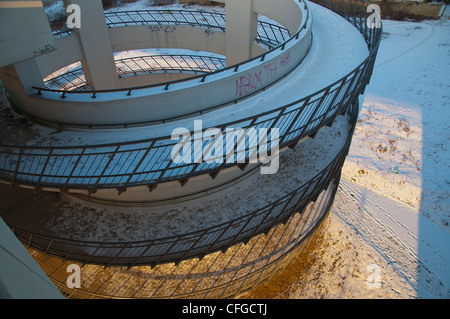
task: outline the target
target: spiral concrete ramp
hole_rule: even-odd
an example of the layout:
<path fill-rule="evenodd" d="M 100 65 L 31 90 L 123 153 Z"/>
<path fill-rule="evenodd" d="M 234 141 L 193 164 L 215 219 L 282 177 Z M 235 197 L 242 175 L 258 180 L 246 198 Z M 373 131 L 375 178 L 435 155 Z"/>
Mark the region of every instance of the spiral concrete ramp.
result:
<path fill-rule="evenodd" d="M 224 13 L 212 12 L 153 10 L 105 13 L 104 23 L 87 26 L 104 32 L 98 45 L 110 53 L 153 48 L 177 48 L 216 52 L 208 56 L 203 53 L 136 56 L 102 62 L 87 45 L 97 35 L 69 29 L 63 24 L 51 23 L 56 50 L 0 68 L 9 104 L 2 106 L 2 122 L 6 128 L 0 148 L 1 216 L 35 261 L 66 298 L 220 298 L 234 296 L 268 280 L 301 254 L 324 220 L 332 204 L 358 115 L 358 99 L 370 79 L 382 31 L 368 26 L 367 2 L 328 2 L 282 1 L 276 9 L 266 0 L 248 0 L 238 5 L 225 2 Z M 68 269 L 74 265 L 81 271 L 81 283 L 78 288 L 68 285 Z M 85 59 L 73 69 L 62 68 L 78 59 L 76 50 L 84 50 Z M 236 19 L 236 9 L 246 13 Z M 91 2 L 92 14 L 99 10 Z M 232 135 L 231 146 L 224 142 Z M 107 66 L 115 63 L 115 73 Z M 83 45 L 75 50 L 75 41 Z M 240 27 L 251 23 L 249 30 Z"/>

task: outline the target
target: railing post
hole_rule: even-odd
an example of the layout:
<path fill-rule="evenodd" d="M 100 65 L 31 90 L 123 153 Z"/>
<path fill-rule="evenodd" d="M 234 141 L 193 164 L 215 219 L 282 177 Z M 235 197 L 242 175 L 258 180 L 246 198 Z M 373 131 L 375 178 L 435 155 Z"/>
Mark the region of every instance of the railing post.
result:
<path fill-rule="evenodd" d="M 14 184 L 16 180 L 19 168 L 20 165 L 23 152 L 23 150 L 21 147 L 19 154 L 16 165 L 13 177 L 11 183 Z"/>
<path fill-rule="evenodd" d="M 51 157 L 53 153 L 53 149 L 50 149 L 49 154 L 47 156 L 45 163 L 38 180 L 35 185 L 35 189 L 38 189 L 40 183 L 48 164 Z"/>

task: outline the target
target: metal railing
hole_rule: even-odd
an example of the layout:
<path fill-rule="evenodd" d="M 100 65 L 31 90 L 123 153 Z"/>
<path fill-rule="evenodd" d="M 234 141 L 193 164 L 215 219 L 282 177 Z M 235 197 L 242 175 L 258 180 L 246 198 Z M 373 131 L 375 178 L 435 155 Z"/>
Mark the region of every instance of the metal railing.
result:
<path fill-rule="evenodd" d="M 37 188 L 46 186 L 64 190 L 78 188 L 86 189 L 93 193 L 100 188 L 118 188 L 120 192 L 125 192 L 128 186 L 147 185 L 152 190 L 161 182 L 176 180 L 182 180 L 184 184 L 193 176 L 209 173 L 213 176 L 217 175 L 220 170 L 235 165 L 225 163 L 220 165 L 208 164 L 175 164 L 171 158 L 171 151 L 176 144 L 170 136 L 140 141 L 90 146 L 43 147 L 0 145 L 0 178 L 14 184 L 32 185 Z M 313 97 L 255 116 L 223 125 L 222 132 L 231 125 L 236 125 L 241 128 L 252 126 L 256 128 L 273 127 L 281 122 L 285 124 L 281 130 L 284 144 L 303 137 L 318 129 L 317 125 L 321 125 L 332 121 L 331 111 L 337 114 L 345 101 L 339 101 L 338 96 L 346 92 L 352 92 L 350 87 L 354 82 L 345 80 L 341 86 L 328 89 L 335 95 L 327 109 L 330 114 L 324 114 L 324 108 L 319 112 L 313 111 L 315 105 L 324 101 L 326 97 L 317 99 Z M 116 90 L 92 91 L 87 90 L 77 91 L 52 91 L 57 92 L 62 92 L 62 98 L 67 93 L 92 93 L 94 98 L 98 92 L 110 92 Z M 295 35 L 281 45 L 280 50 L 288 42 L 299 37 L 302 29 Z M 204 80 L 206 76 L 229 69 L 229 68 L 199 76 Z M 265 53 L 261 56 L 244 62 L 244 64 L 255 59 L 265 59 Z M 138 88 L 132 88 L 127 91 L 127 95 L 131 95 L 131 91 Z M 177 81 L 166 83 L 166 90 L 169 85 Z M 310 19 L 308 14 L 303 23 Z M 233 68 L 236 72 L 240 64 Z"/>
<path fill-rule="evenodd" d="M 140 10 L 136 11 L 108 12 L 105 14 L 106 23 L 108 28 L 129 26 L 134 26 L 149 25 L 152 32 L 159 31 L 171 32 L 175 30 L 176 26 L 186 26 L 202 28 L 224 32 L 226 28 L 225 14 L 216 12 L 212 12 L 191 10 Z M 267 44 L 272 48 L 288 40 L 291 36 L 288 30 L 282 26 L 264 21 L 258 21 L 257 35 L 256 41 Z M 60 38 L 69 35 L 74 34 L 74 30 L 70 28 L 66 25 L 66 19 L 55 20 L 50 22 L 52 31 L 55 38 Z"/>
<path fill-rule="evenodd" d="M 126 191 L 127 187 L 145 185 L 153 189 L 160 183 L 175 180 L 182 180 L 185 184 L 191 177 L 209 173 L 214 176 L 224 169 L 238 164 L 228 163 L 225 154 L 222 163 L 175 163 L 170 154 L 178 142 L 168 137 L 163 137 L 131 142 L 98 145 L 49 147 L 0 145 L 0 178 L 11 183 L 41 187 L 59 188 L 63 190 L 74 189 L 85 189 L 93 192 L 101 188 L 118 188 L 120 192 Z M 284 147 L 318 131 L 322 127 L 333 121 L 335 117 L 342 113 L 348 105 L 363 88 L 369 77 L 371 60 L 366 60 L 349 75 L 316 93 L 292 103 L 267 112 L 221 125 L 220 130 L 225 138 L 227 128 L 262 129 L 278 128 L 280 136 L 280 147 Z"/>
<path fill-rule="evenodd" d="M 135 271 L 124 272 L 122 267 L 105 268 L 99 265 L 95 266 L 91 264 L 80 270 L 84 273 L 88 268 L 90 274 L 81 284 L 81 289 L 71 289 L 67 287 L 67 265 L 74 261 L 56 262 L 61 265 L 57 269 L 44 254 L 33 254 L 38 262 L 56 285 L 67 298 L 147 298 L 194 298 L 198 299 L 215 298 L 229 298 L 251 289 L 280 272 L 299 256 L 321 227 L 331 208 L 339 181 L 339 176 L 318 198 L 315 204 L 308 208 L 301 214 L 294 215 L 284 224 L 266 234 L 258 236 L 245 245 L 240 245 L 231 251 L 219 254 L 217 258 L 202 260 L 190 260 L 183 264 L 175 265 L 175 271 L 172 265 L 158 267 L 150 272 L 141 273 L 138 266 Z M 103 288 L 105 283 L 109 282 L 111 276 L 115 277 L 114 288 L 110 286 Z M 224 266 L 224 260 L 228 261 L 232 254 L 233 266 L 229 267 Z M 124 284 L 133 288 L 122 291 Z M 192 274 L 191 269 L 204 269 Z M 93 288 L 89 281 L 97 283 Z M 220 271 L 209 271 L 219 267 Z M 173 276 L 168 275 L 169 272 L 178 274 Z M 184 285 L 178 284 L 181 278 Z M 307 220 L 310 227 L 306 226 Z M 125 272 L 128 276 L 123 276 Z M 141 284 L 144 280 L 145 285 Z"/>
<path fill-rule="evenodd" d="M 200 74 L 210 73 L 226 67 L 226 60 L 222 58 L 216 58 L 207 56 L 193 55 L 151 55 L 147 56 L 139 56 L 115 60 L 117 73 L 119 78 L 134 75 L 138 75 L 165 72 L 174 72 Z M 87 85 L 84 73 L 81 67 L 77 68 L 68 72 L 52 77 L 47 78 L 44 83 L 49 89 L 73 91 L 89 89 Z"/>
<path fill-rule="evenodd" d="M 138 11 L 105 12 L 106 23 L 108 27 L 138 26 L 143 25 L 156 25 L 151 31 L 171 31 L 174 26 L 187 26 L 205 28 L 220 31 L 225 31 L 226 26 L 224 13 L 189 10 L 140 10 Z M 70 28 L 66 25 L 66 19 L 60 19 L 50 23 L 53 34 L 55 38 L 63 37 L 74 33 L 74 30 Z"/>
<path fill-rule="evenodd" d="M 303 137 L 314 134 L 341 114 L 349 114 L 350 132 L 345 146 L 330 164 L 313 178 L 293 192 L 262 208 L 229 222 L 191 233 L 172 237 L 131 243 L 115 243 L 76 241 L 49 237 L 14 229 L 17 236 L 25 243 L 36 249 L 65 259 L 105 265 L 124 265 L 155 264 L 174 262 L 194 257 L 201 258 L 207 254 L 230 247 L 240 242 L 244 242 L 284 221 L 311 202 L 334 179 L 339 175 L 349 149 L 358 113 L 357 98 L 364 90 L 371 76 L 381 38 L 381 29 L 370 29 L 366 25 L 367 14 L 364 7 L 351 11 L 332 8 L 348 20 L 363 34 L 370 52 L 365 61 L 340 80 L 309 96 L 271 111 L 221 125 L 222 133 L 228 127 L 257 128 L 280 128 L 280 147 L 294 145 Z M 129 186 L 148 185 L 151 190 L 163 181 L 178 180 L 183 184 L 193 176 L 208 173 L 213 177 L 223 169 L 231 165 L 199 163 L 179 165 L 170 160 L 170 151 L 175 144 L 167 137 L 127 143 L 80 147 L 46 147 L 0 146 L 0 174 L 3 179 L 13 183 L 50 187 L 91 189 L 118 187 L 120 193 Z"/>
<path fill-rule="evenodd" d="M 189 233 L 169 237 L 152 239 L 139 242 L 100 242 L 71 240 L 35 234 L 14 228 L 11 229 L 19 239 L 26 245 L 38 250 L 66 260 L 73 260 L 87 264 L 98 264 L 107 266 L 119 266 L 155 265 L 173 262 L 177 263 L 192 258 L 201 258 L 217 251 L 223 251 L 241 242 L 247 242 L 256 235 L 267 232 L 280 223 L 285 223 L 294 213 L 303 211 L 310 202 L 315 201 L 321 192 L 327 188 L 331 182 L 339 177 L 341 169 L 350 147 L 352 135 L 355 126 L 358 113 L 358 103 L 352 103 L 348 110 L 349 123 L 349 133 L 345 144 L 341 150 L 328 165 L 307 182 L 295 190 L 273 202 L 250 213 L 221 224 Z"/>
<path fill-rule="evenodd" d="M 210 73 L 226 67 L 226 60 L 222 58 L 218 58 L 196 55 L 157 55 L 153 56 L 134 57 L 122 59 L 116 61 L 116 66 L 119 77 L 156 72 L 168 72 L 172 71 L 179 72 L 191 72 L 195 74 L 200 73 Z"/>

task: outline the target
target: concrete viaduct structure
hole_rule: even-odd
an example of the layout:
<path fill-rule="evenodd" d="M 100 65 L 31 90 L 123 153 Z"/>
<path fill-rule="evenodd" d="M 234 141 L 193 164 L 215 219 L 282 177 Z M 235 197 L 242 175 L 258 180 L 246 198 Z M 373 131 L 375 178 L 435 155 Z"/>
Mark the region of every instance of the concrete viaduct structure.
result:
<path fill-rule="evenodd" d="M 1 293 L 10 297 L 130 298 L 220 298 L 234 296 L 268 279 L 280 271 L 302 252 L 319 228 L 331 208 L 358 115 L 358 99 L 371 77 L 382 29 L 368 27 L 367 3 L 361 0 L 340 8 L 325 0 L 322 5 L 296 0 L 222 0 L 224 11 L 174 10 L 104 11 L 100 0 L 64 0 L 65 8 L 80 8 L 80 28 L 69 28 L 67 19 L 49 22 L 41 1 L 0 1 L 0 75 L 8 102 L 1 114 L 14 114 L 2 120 L 8 128 L 0 144 L 1 216 L 16 237 L 2 231 L 2 253 L 9 262 L 0 273 Z M 359 62 L 346 61 L 346 52 L 329 57 L 336 60 L 336 70 L 313 70 L 316 42 L 322 53 L 326 40 L 320 33 L 334 24 L 338 32 L 354 31 L 364 45 Z M 126 50 L 182 49 L 181 53 L 140 55 L 118 60 L 115 55 Z M 67 268 L 73 264 L 81 269 L 81 286 L 69 287 Z M 179 146 L 183 137 L 193 154 L 178 151 L 183 161 L 174 159 L 174 150 Z M 17 267 L 18 259 L 23 280 L 4 280 Z M 277 166 L 270 174 L 260 174 L 271 165 Z M 232 135 L 230 128 L 241 128 L 240 134 Z M 263 146 L 270 147 L 271 152 L 263 154 Z M 331 22 L 320 20 L 325 14 Z"/>

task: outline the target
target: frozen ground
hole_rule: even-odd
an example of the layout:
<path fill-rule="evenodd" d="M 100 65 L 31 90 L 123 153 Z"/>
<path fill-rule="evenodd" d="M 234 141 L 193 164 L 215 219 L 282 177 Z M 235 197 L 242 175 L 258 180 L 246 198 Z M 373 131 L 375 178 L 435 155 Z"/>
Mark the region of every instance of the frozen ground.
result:
<path fill-rule="evenodd" d="M 318 239 L 305 255 L 269 284 L 258 289 L 249 297 L 292 298 L 450 298 L 450 197 L 450 133 L 448 124 L 450 117 L 450 22 L 446 17 L 438 21 L 408 22 L 384 21 L 384 34 L 373 76 L 364 96 L 358 125 L 355 133 L 351 150 L 344 168 L 342 181 L 330 216 Z"/>

